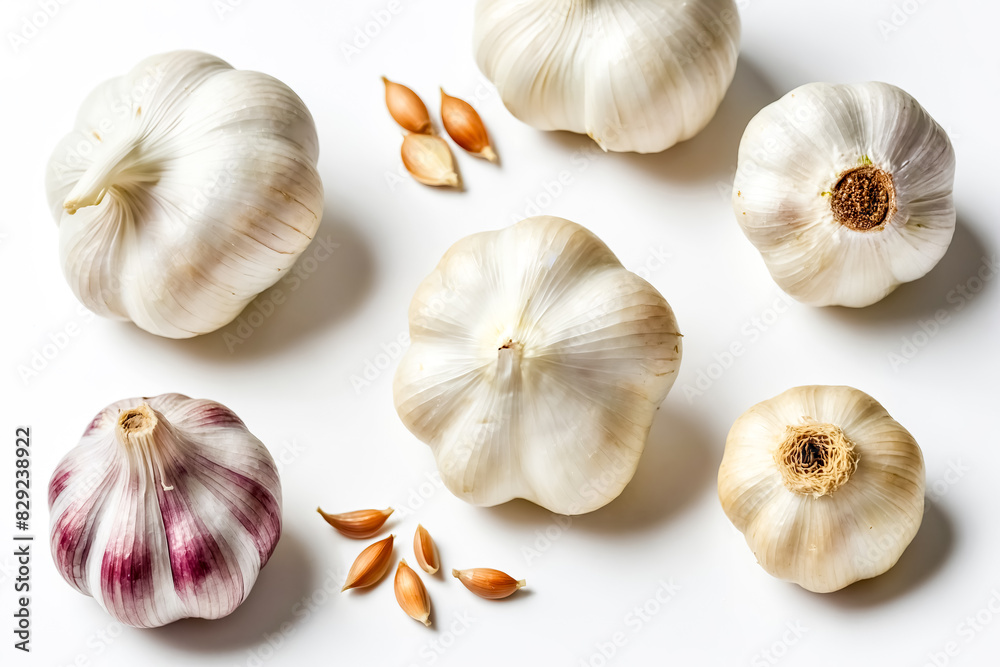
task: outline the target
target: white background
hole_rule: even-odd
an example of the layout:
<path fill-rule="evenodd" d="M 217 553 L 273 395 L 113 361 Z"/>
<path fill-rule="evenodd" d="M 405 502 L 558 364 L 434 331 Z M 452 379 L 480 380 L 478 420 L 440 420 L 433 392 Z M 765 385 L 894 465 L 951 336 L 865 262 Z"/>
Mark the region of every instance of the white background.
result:
<path fill-rule="evenodd" d="M 832 3 L 743 0 L 743 49 L 734 82 L 714 121 L 696 138 L 659 155 L 603 155 L 585 137 L 537 132 L 510 117 L 476 69 L 470 50 L 472 3 L 463 0 L 409 2 L 351 56 L 343 51 L 388 0 L 270 2 L 245 0 L 220 15 L 220 1 L 64 1 L 51 19 L 16 50 L 10 42 L 43 2 L 4 2 L 0 51 L 0 174 L 5 212 L 0 218 L 0 263 L 10 307 L 4 319 L 0 434 L 12 451 L 15 425 L 31 424 L 34 436 L 33 654 L 12 650 L 12 547 L 0 546 L 2 659 L 39 665 L 257 665 L 604 664 L 598 647 L 620 633 L 625 643 L 606 664 L 771 664 L 761 651 L 774 650 L 787 665 L 922 665 L 955 641 L 951 665 L 991 665 L 1000 651 L 1000 595 L 996 355 L 1000 286 L 989 280 L 960 310 L 947 297 L 997 254 L 998 52 L 996 3 L 948 0 L 892 2 L 855 0 Z M 585 224 L 603 238 L 630 269 L 643 270 L 673 305 L 685 336 L 681 376 L 656 419 L 638 474 L 619 499 L 599 512 L 567 522 L 521 500 L 490 510 L 468 506 L 433 484 L 431 451 L 405 431 L 392 407 L 391 376 L 412 290 L 450 244 L 467 233 L 505 226 L 534 207 Z M 319 236 L 341 244 L 329 261 L 322 262 L 254 334 L 230 351 L 223 336 L 236 326 L 189 341 L 162 340 L 126 324 L 86 317 L 64 282 L 57 257 L 57 232 L 45 203 L 43 177 L 48 154 L 72 122 L 80 100 L 101 80 L 124 73 L 146 54 L 193 47 L 281 78 L 302 96 L 317 120 L 327 205 Z M 248 601 L 229 618 L 213 622 L 187 620 L 152 632 L 123 629 L 59 578 L 48 554 L 44 487 L 53 468 L 96 412 L 115 399 L 172 391 L 218 400 L 235 410 L 283 463 L 284 535 Z M 912 93 L 951 134 L 957 153 L 957 229 L 951 249 L 936 270 L 866 310 L 792 308 L 774 319 L 773 303 L 781 295 L 734 221 L 727 198 L 740 134 L 752 114 L 791 88 L 810 81 L 872 81 L 891 81 Z M 871 393 L 919 440 L 926 458 L 929 501 L 922 528 L 894 570 L 830 595 L 813 594 L 765 574 L 719 508 L 714 479 L 729 425 L 747 407 L 794 385 L 843 383 Z M 428 631 L 398 610 L 388 579 L 368 593 L 333 594 L 362 544 L 336 535 L 314 512 L 318 504 L 334 511 L 392 505 L 400 553 L 407 556 L 417 520 L 437 537 L 445 567 L 494 566 L 526 579 L 530 588 L 499 604 L 476 599 L 451 578 L 426 577 L 437 625 Z M 410 85 L 436 110 L 438 85 L 478 106 L 504 163 L 500 169 L 455 151 L 467 188 L 461 194 L 423 187 L 399 175 L 400 132 L 384 110 L 381 74 Z M 1 540 L 10 545 L 13 451 L 3 456 Z M 359 390 L 351 384 L 385 349 L 393 362 Z M 944 308 L 950 320 L 930 338 L 919 336 L 920 323 Z M 712 364 L 736 341 L 747 350 L 722 372 Z M 74 323 L 80 331 L 54 355 L 49 338 Z M 905 364 L 890 363 L 906 339 L 924 344 Z M 18 370 L 47 348 L 48 357 L 37 375 L 23 379 Z M 680 587 L 669 603 L 654 603 L 663 579 Z M 718 376 L 701 396 L 690 393 L 701 372 Z M 565 169 L 569 182 L 554 198 L 545 192 Z M 632 609 L 645 605 L 654 612 L 641 621 Z"/>

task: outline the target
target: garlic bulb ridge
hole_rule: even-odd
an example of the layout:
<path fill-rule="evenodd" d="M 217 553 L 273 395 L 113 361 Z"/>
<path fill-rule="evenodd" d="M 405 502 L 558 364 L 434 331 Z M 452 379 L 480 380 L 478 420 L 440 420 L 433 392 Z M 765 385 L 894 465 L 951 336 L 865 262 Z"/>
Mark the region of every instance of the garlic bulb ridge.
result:
<path fill-rule="evenodd" d="M 590 135 L 605 151 L 659 152 L 700 132 L 714 116 L 735 73 L 741 25 L 734 0 L 480 0 L 476 8 L 474 42 L 478 67 L 495 84 L 504 103 L 514 116 L 534 127 L 545 130 L 565 130 Z"/>
<path fill-rule="evenodd" d="M 460 498 L 476 505 L 496 505 L 520 496 L 560 514 L 579 514 L 598 509 L 619 495 L 635 471 L 655 413 L 674 381 L 681 357 L 680 335 L 670 306 L 655 288 L 625 268 L 592 232 L 568 220 L 541 215 L 499 231 L 474 234 L 456 243 L 418 288 L 409 312 L 411 346 L 400 362 L 393 384 L 397 412 L 408 429 L 432 448 L 444 484 Z"/>
<path fill-rule="evenodd" d="M 71 289 L 84 305 L 101 316 L 129 320 L 152 334 L 183 339 L 216 330 L 231 321 L 257 295 L 284 275 L 314 236 L 323 211 L 323 190 L 317 170 L 318 142 L 313 120 L 302 100 L 283 83 L 262 73 L 236 70 L 216 57 L 193 51 L 177 51 L 147 58 L 127 74 L 99 85 L 82 104 L 74 128 L 55 149 L 48 165 L 47 190 L 50 207 L 59 229 L 61 265 Z"/>
<path fill-rule="evenodd" d="M 956 216 L 952 193 L 956 159 L 948 135 L 910 95 L 891 85 L 873 82 L 845 85 L 814 83 L 797 88 L 759 112 L 749 123 L 741 141 L 732 198 L 735 216 L 746 236 L 760 252 L 774 281 L 793 298 L 811 305 L 867 306 L 880 300 L 904 282 L 916 280 L 930 271 L 946 252 L 954 232 Z"/>
<path fill-rule="evenodd" d="M 791 389 L 748 410 L 732 425 L 718 477 L 719 498 L 727 516 L 742 533 L 761 566 L 773 576 L 794 582 L 813 592 L 836 591 L 856 581 L 880 575 L 893 566 L 917 532 L 923 516 L 925 483 L 922 453 L 912 436 L 869 395 L 849 387 L 808 386 Z"/>
<path fill-rule="evenodd" d="M 251 434 L 237 416 L 220 404 L 171 393 L 151 398 L 122 400 L 107 407 L 93 420 L 80 441 L 59 463 L 50 481 L 51 547 L 57 570 L 76 590 L 93 597 L 118 621 L 136 627 L 157 627 L 185 617 L 219 618 L 233 612 L 247 597 L 260 571 L 273 552 L 281 531 L 281 492 L 277 469 L 267 449 Z"/>

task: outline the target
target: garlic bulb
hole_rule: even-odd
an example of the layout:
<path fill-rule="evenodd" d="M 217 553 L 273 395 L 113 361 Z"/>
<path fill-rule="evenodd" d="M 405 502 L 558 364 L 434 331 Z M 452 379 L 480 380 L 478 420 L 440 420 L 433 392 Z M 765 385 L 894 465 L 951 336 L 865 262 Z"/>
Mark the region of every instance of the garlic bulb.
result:
<path fill-rule="evenodd" d="M 892 567 L 916 534 L 923 516 L 925 480 L 922 454 L 914 438 L 869 395 L 851 387 L 808 386 L 791 389 L 746 411 L 734 424 L 728 436 L 718 479 L 719 498 L 727 516 L 742 533 L 761 566 L 770 574 L 816 592 L 833 592 L 861 579 L 878 576 Z"/>
<path fill-rule="evenodd" d="M 302 101 L 283 83 L 262 73 L 236 70 L 218 58 L 191 50 L 148 57 L 127 74 L 99 85 L 81 105 L 74 128 L 55 149 L 48 166 L 47 197 L 59 229 L 61 264 L 70 287 L 85 306 L 101 316 L 130 320 L 150 333 L 173 338 L 185 338 L 216 330 L 234 319 L 257 294 L 278 281 L 306 248 L 318 228 L 323 208 L 323 188 L 317 171 L 318 143 L 313 120 Z"/>
<path fill-rule="evenodd" d="M 714 115 L 735 75 L 741 25 L 734 0 L 480 0 L 476 8 L 474 44 L 476 60 L 482 72 L 495 84 L 504 103 L 514 116 L 538 129 L 586 133 L 606 151 L 659 152 L 702 131 Z"/>
<path fill-rule="evenodd" d="M 943 256 L 953 237 L 956 215 L 952 195 L 955 166 L 954 153 L 947 134 L 911 96 L 894 86 L 874 82 L 849 85 L 814 83 L 797 88 L 758 113 L 748 124 L 741 143 L 732 200 L 736 217 L 749 241 L 759 250 L 774 280 L 787 293 L 805 304 L 862 307 L 879 301 L 902 283 L 918 279 L 931 270 Z"/>
<path fill-rule="evenodd" d="M 50 482 L 51 547 L 57 570 L 77 590 L 92 597 L 119 622 L 136 627 L 157 627 L 186 617 L 219 618 L 232 612 L 246 599 L 260 571 L 273 552 L 281 532 L 281 491 L 276 465 L 265 447 L 230 410 L 217 403 L 171 393 L 149 398 L 131 398 L 111 404 L 93 419 L 78 444 L 59 463 Z"/>
<path fill-rule="evenodd" d="M 418 288 L 409 310 L 411 345 L 401 361 L 393 381 L 396 410 L 408 429 L 432 448 L 444 484 L 459 497 L 475 505 L 496 505 L 520 496 L 559 514 L 579 514 L 594 510 L 617 498 L 634 473 L 655 413 L 674 381 L 681 357 L 680 335 L 670 306 L 654 287 L 624 268 L 611 251 L 590 231 L 566 219 L 544 216 L 526 219 L 504 230 L 474 234 L 457 242 Z"/>

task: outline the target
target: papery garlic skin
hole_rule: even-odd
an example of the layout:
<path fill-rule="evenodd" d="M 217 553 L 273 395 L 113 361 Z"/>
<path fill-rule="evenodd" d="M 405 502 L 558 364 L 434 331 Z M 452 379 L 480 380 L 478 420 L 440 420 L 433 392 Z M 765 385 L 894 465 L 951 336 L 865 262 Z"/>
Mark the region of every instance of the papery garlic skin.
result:
<path fill-rule="evenodd" d="M 797 88 L 759 112 L 748 124 L 741 142 L 732 199 L 735 216 L 748 239 L 759 250 L 775 282 L 792 297 L 808 305 L 863 307 L 881 300 L 902 283 L 916 280 L 930 271 L 946 252 L 954 232 L 956 216 L 952 193 L 956 159 L 948 135 L 909 94 L 889 84 L 872 82 L 856 84 L 811 83 Z M 880 174 L 885 183 L 870 191 L 884 194 L 884 215 L 857 228 L 838 220 L 835 201 L 846 176 L 860 171 Z"/>
<path fill-rule="evenodd" d="M 634 474 L 656 410 L 674 382 L 681 358 L 681 340 L 674 314 L 663 296 L 647 282 L 625 269 L 604 243 L 584 227 L 560 218 L 540 215 L 499 231 L 473 234 L 455 243 L 417 290 L 409 310 L 410 345 L 393 379 L 396 410 L 408 429 L 432 448 L 443 482 L 456 496 L 475 505 L 496 505 L 520 496 L 559 514 L 580 514 L 595 510 L 617 497 Z"/>
<path fill-rule="evenodd" d="M 770 574 L 816 592 L 833 592 L 861 579 L 876 577 L 891 568 L 917 533 L 924 511 L 925 474 L 922 453 L 911 434 L 891 417 L 881 405 L 865 393 L 849 387 L 827 386 L 796 387 L 750 408 L 731 427 L 718 477 L 719 498 L 727 516 L 742 534 L 762 567 Z M 808 422 L 831 425 L 841 430 L 852 445 L 855 469 L 830 486 L 835 488 L 826 494 L 791 490 L 774 458 L 790 430 Z"/>
<path fill-rule="evenodd" d="M 273 553 L 281 532 L 281 488 L 276 465 L 264 445 L 249 432 L 237 416 L 219 403 L 166 393 L 157 397 L 125 399 L 107 407 L 90 423 L 79 443 L 60 461 L 50 481 L 48 498 L 51 520 L 50 543 L 57 571 L 76 589 L 95 598 L 118 622 L 137 627 L 158 627 L 186 617 L 219 618 L 230 614 L 247 598 L 260 570 Z"/>
<path fill-rule="evenodd" d="M 146 58 L 127 74 L 101 84 L 84 100 L 73 128 L 50 157 L 47 176 L 48 201 L 59 228 L 61 265 L 70 287 L 83 304 L 101 316 L 132 321 L 148 332 L 172 338 L 185 338 L 213 331 L 232 321 L 256 295 L 282 278 L 315 235 L 323 211 L 323 189 L 317 169 L 318 142 L 313 119 L 301 99 L 283 83 L 262 73 L 237 70 L 215 56 L 193 51 L 178 51 Z"/>
<path fill-rule="evenodd" d="M 495 84 L 506 107 L 521 121 L 541 130 L 566 130 L 591 136 L 605 151 L 660 152 L 702 131 L 715 114 L 734 76 L 741 28 L 734 0 L 479 0 L 475 15 L 474 50 L 479 69 Z"/>

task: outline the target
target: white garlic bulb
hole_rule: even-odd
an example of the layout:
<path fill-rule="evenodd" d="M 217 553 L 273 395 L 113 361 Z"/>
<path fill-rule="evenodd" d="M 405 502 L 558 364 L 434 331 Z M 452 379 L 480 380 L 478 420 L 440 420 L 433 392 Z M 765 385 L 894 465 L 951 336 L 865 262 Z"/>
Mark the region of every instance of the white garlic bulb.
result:
<path fill-rule="evenodd" d="M 480 0 L 475 11 L 474 53 L 480 69 L 496 86 L 504 103 L 514 116 L 540 130 L 567 130 L 588 135 L 607 151 L 659 152 L 702 131 L 714 115 L 735 75 L 741 25 L 734 0 Z"/>
<path fill-rule="evenodd" d="M 925 482 L 922 452 L 909 432 L 894 420 L 876 400 L 857 389 L 839 386 L 809 386 L 794 388 L 750 408 L 734 424 L 728 436 L 718 478 L 719 497 L 725 513 L 744 536 L 760 565 L 770 574 L 816 592 L 833 592 L 861 579 L 875 577 L 892 568 L 917 532 L 923 516 Z"/>
<path fill-rule="evenodd" d="M 166 393 L 152 398 L 135 398 L 116 402 L 100 412 L 86 429 L 79 444 L 60 461 L 50 481 L 51 548 L 58 572 L 77 590 L 93 597 L 120 623 L 138 627 L 157 627 L 186 617 L 219 618 L 232 612 L 247 598 L 260 570 L 273 553 L 281 531 L 281 491 L 277 468 L 268 451 L 235 414 L 218 403 Z"/>
<path fill-rule="evenodd" d="M 814 83 L 799 87 L 762 110 L 749 123 L 742 138 L 732 200 L 736 218 L 748 239 L 760 252 L 774 280 L 787 293 L 805 304 L 863 307 L 881 300 L 899 285 L 922 277 L 938 263 L 952 240 L 956 216 L 952 195 L 955 166 L 954 152 L 947 134 L 910 95 L 891 85 L 875 82 L 845 85 Z"/>
<path fill-rule="evenodd" d="M 147 58 L 127 74 L 99 85 L 80 107 L 74 130 L 63 139 L 50 158 L 47 177 L 48 202 L 59 228 L 61 265 L 71 288 L 84 305 L 101 316 L 129 320 L 151 333 L 173 338 L 185 338 L 216 330 L 234 319 L 256 295 L 276 282 L 306 248 L 318 228 L 323 208 L 323 189 L 317 170 L 318 142 L 313 120 L 300 98 L 283 83 L 262 73 L 235 70 L 219 58 L 194 51 L 177 51 Z"/>
<path fill-rule="evenodd" d="M 674 382 L 681 358 L 681 340 L 671 307 L 655 288 L 625 268 L 603 242 L 587 229 L 562 218 L 544 216 L 526 219 L 503 230 L 473 234 L 454 244 L 416 291 L 409 312 L 411 346 L 400 362 L 394 381 L 395 408 L 406 427 L 432 448 L 443 482 L 457 496 L 475 505 L 496 505 L 520 496 L 562 515 L 593 511 L 617 497 L 634 474 L 656 410 Z"/>

